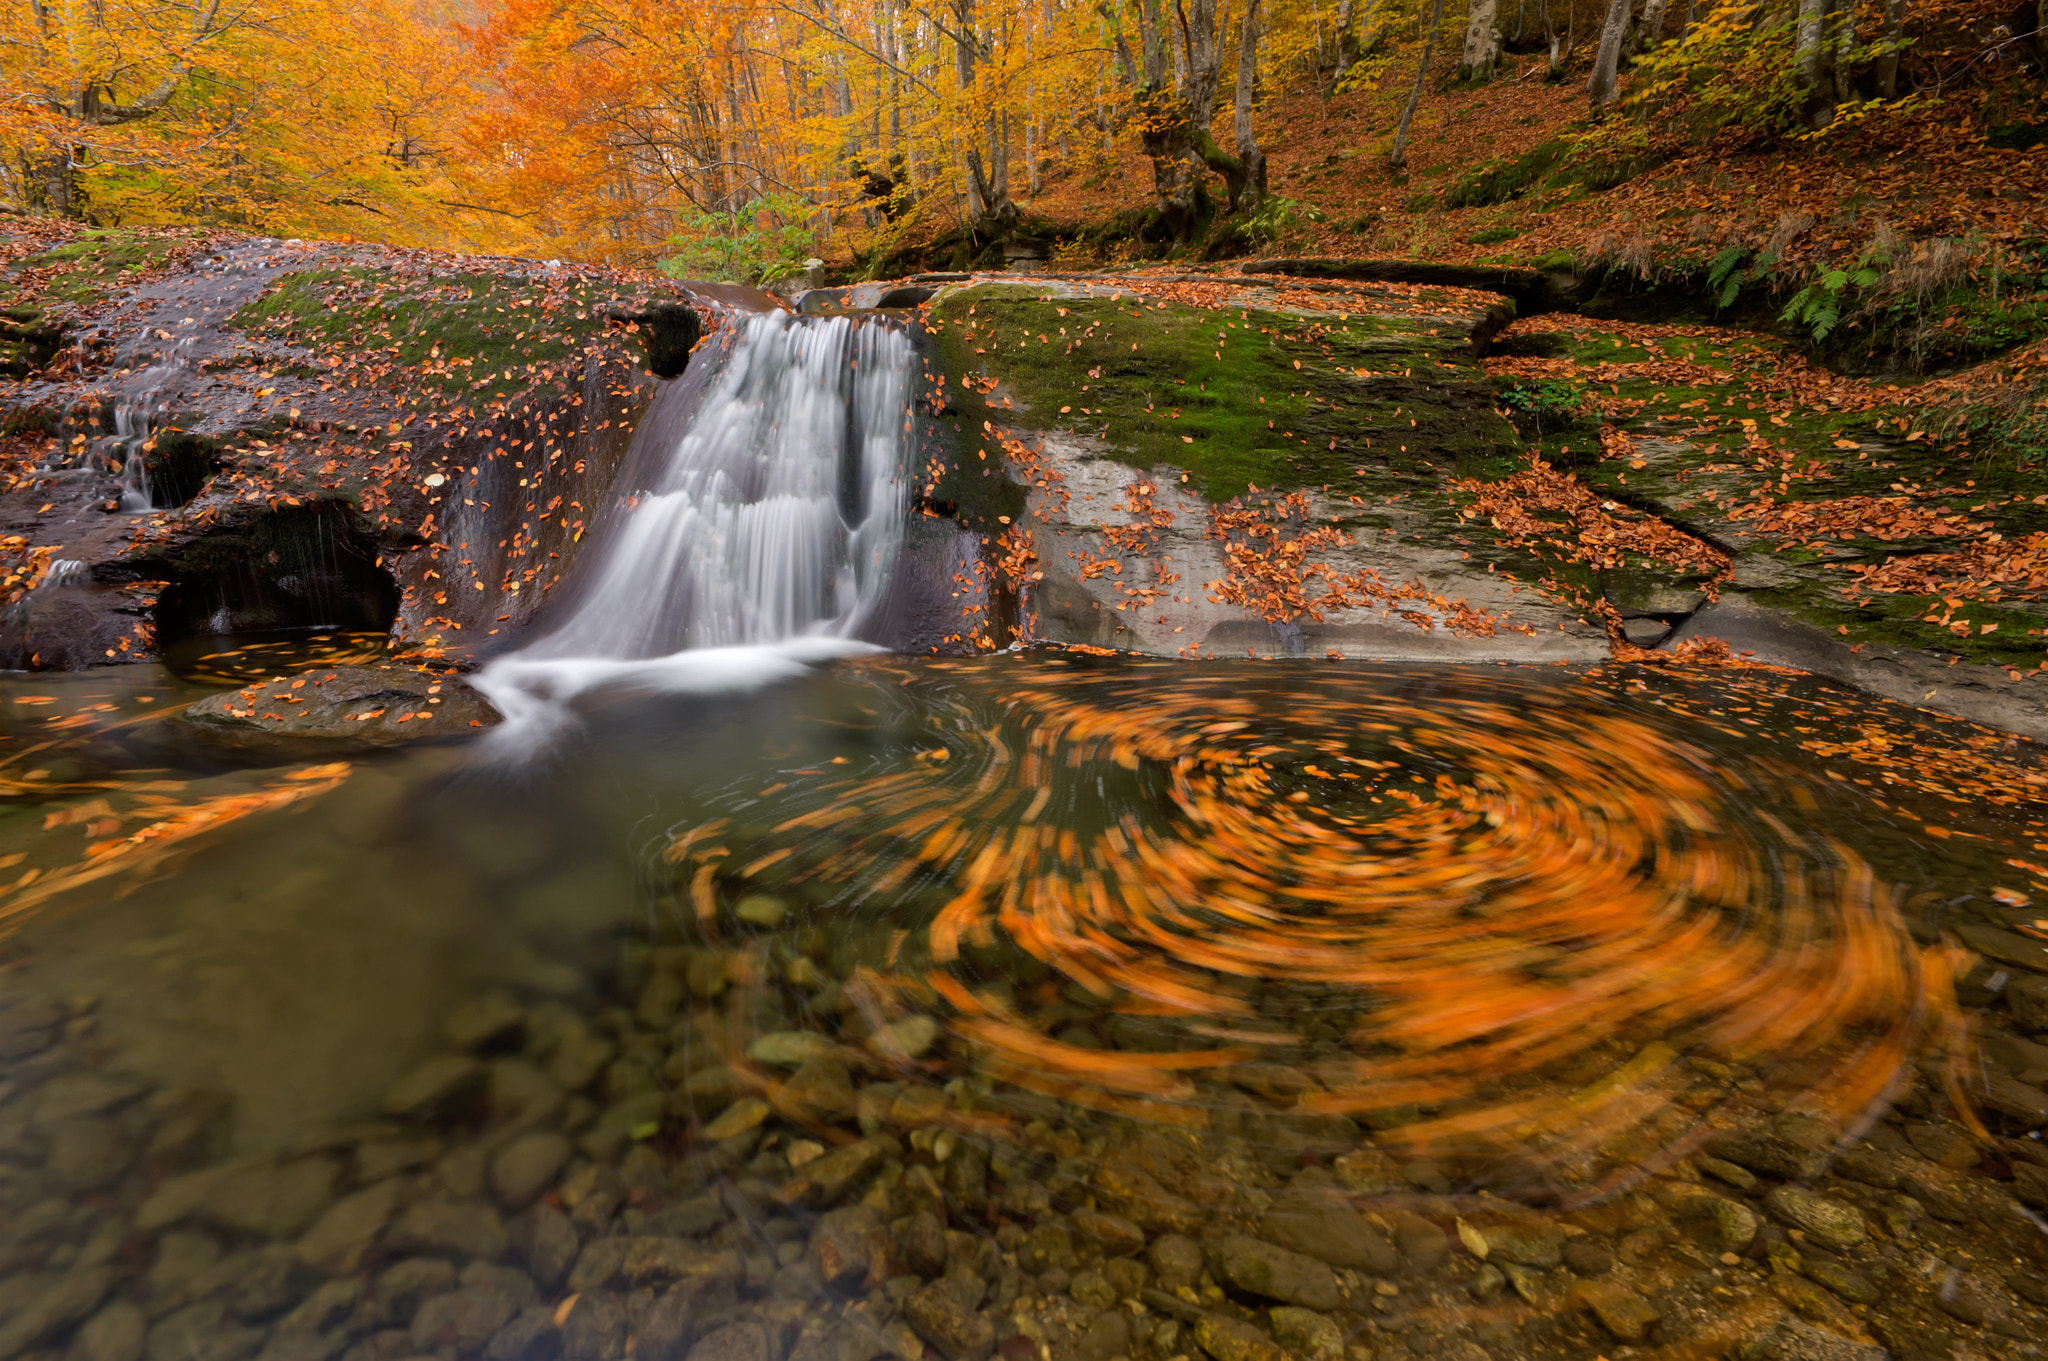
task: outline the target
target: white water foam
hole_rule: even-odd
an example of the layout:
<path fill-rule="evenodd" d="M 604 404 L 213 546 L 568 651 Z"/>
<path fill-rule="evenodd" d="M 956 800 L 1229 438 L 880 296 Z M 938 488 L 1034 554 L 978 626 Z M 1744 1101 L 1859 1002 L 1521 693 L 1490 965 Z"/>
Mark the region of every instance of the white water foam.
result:
<path fill-rule="evenodd" d="M 592 556 L 580 565 L 571 612 L 546 634 L 484 668 L 473 682 L 506 717 L 492 744 L 525 744 L 566 722 L 575 697 L 605 686 L 657 692 L 711 692 L 752 688 L 800 673 L 809 664 L 871 648 L 856 637 L 882 603 L 903 538 L 913 348 L 904 331 L 874 319 L 795 317 L 779 312 L 746 317 L 686 430 L 665 457 L 653 460 L 645 484 L 625 493 Z M 628 468 L 650 466 L 629 455 Z"/>

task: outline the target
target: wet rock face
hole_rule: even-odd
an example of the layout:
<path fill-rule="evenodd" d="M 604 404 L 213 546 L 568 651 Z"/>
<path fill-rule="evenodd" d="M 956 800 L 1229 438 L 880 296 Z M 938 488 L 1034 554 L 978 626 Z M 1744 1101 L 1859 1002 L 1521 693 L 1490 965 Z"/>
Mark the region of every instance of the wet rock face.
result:
<path fill-rule="evenodd" d="M 211 734 L 237 740 L 341 740 L 382 743 L 467 735 L 500 719 L 485 699 L 456 678 L 432 673 L 336 666 L 217 694 L 190 706 L 180 714 L 184 722 Z"/>
<path fill-rule="evenodd" d="M 401 633 L 423 645 L 458 653 L 531 617 L 600 514 L 636 423 L 657 386 L 640 367 L 641 339 L 660 372 L 680 372 L 701 333 L 701 315 L 681 297 L 632 298 L 637 339 L 592 300 L 634 288 L 599 271 L 382 251 L 377 248 L 215 237 L 164 256 L 166 269 L 103 280 L 90 313 L 72 319 L 86 367 L 39 375 L 9 392 L 9 410 L 52 433 L 33 484 L 1 498 L 0 511 L 35 543 L 81 565 L 87 582 L 39 594 L 0 622 L 0 665 L 56 669 L 143 659 L 190 636 L 305 628 Z M 386 307 L 403 296 L 413 309 L 401 317 Z M 144 491 L 154 511 L 132 510 Z"/>
<path fill-rule="evenodd" d="M 155 608 L 158 645 L 168 651 L 186 640 L 210 635 L 245 634 L 317 629 L 374 634 L 388 632 L 398 613 L 401 595 L 374 542 L 358 527 L 350 510 L 339 502 L 316 502 L 298 507 L 247 510 L 227 516 L 170 555 L 160 570 L 168 579 Z"/>

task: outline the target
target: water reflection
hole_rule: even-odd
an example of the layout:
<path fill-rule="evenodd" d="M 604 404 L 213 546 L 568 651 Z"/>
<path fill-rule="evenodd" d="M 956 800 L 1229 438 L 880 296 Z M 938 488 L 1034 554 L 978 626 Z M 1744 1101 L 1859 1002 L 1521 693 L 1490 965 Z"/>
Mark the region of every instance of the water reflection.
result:
<path fill-rule="evenodd" d="M 2042 1326 L 2035 1130 L 2048 1115 L 2029 941 L 2040 829 L 2033 750 L 1775 677 L 1222 667 L 1010 657 L 956 662 L 859 661 L 754 695 L 592 703 L 586 736 L 515 777 L 444 746 L 321 766 L 227 767 L 163 715 L 206 691 L 138 667 L 9 690 L 0 853 L 11 860 L 0 1105 L 0 1346 L 94 1358 L 687 1357 L 702 1361 L 1042 1358 L 1611 1354 L 1618 1345 L 1846 1357 L 1854 1347 L 2023 1355 Z M 1956 981 L 1991 1037 L 1966 1048 Z"/>

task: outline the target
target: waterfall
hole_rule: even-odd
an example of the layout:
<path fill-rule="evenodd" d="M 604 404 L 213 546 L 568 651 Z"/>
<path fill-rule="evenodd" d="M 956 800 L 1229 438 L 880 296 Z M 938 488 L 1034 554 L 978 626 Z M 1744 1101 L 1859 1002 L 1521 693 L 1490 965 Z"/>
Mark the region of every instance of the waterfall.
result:
<path fill-rule="evenodd" d="M 857 636 L 883 602 L 902 536 L 911 432 L 912 344 L 903 329 L 877 319 L 795 317 L 777 311 L 741 318 L 720 362 L 708 345 L 698 358 L 718 363 L 679 435 L 654 411 L 642 425 L 613 513 L 559 608 L 565 613 L 546 633 L 481 670 L 475 681 L 506 717 L 503 735 L 560 723 L 575 695 L 605 684 L 660 690 L 730 689 L 795 674 L 807 663 L 867 648 Z"/>
<path fill-rule="evenodd" d="M 116 402 L 113 414 L 115 433 L 107 437 L 109 456 L 119 460 L 120 508 L 130 513 L 157 509 L 149 483 L 146 464 L 155 420 L 164 401 L 164 391 L 189 364 L 189 355 L 196 337 L 188 334 L 165 347 L 157 346 L 154 361 L 133 376 L 124 395 Z M 147 350 L 152 343 L 146 333 L 139 348 Z"/>

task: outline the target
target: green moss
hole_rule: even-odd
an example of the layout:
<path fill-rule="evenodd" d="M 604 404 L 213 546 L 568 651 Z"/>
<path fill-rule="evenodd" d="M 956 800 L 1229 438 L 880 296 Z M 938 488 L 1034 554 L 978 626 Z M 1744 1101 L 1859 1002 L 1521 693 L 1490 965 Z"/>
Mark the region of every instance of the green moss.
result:
<path fill-rule="evenodd" d="M 1468 239 L 1471 244 L 1480 245 L 1495 244 L 1511 240 L 1523 234 L 1522 228 L 1502 226 L 1486 229 L 1472 234 Z"/>
<path fill-rule="evenodd" d="M 362 360 L 381 354 L 443 390 L 497 397 L 525 389 L 536 366 L 567 360 L 605 328 L 599 284 L 574 280 L 564 290 L 547 292 L 520 278 L 478 273 L 449 274 L 395 281 L 372 270 L 352 268 L 292 273 L 280 277 L 265 295 L 237 311 L 229 324 L 251 331 L 267 331 L 292 343 L 346 352 Z"/>
<path fill-rule="evenodd" d="M 2033 669 L 2042 661 L 2045 647 L 2037 635 L 2044 622 L 2043 614 L 1971 602 L 1953 612 L 1955 618 L 1969 620 L 1969 630 L 1960 636 L 1925 620 L 1930 613 L 1939 616 L 1948 610 L 1939 598 L 1878 595 L 1864 603 L 1842 596 L 1828 583 L 1802 583 L 1755 592 L 1757 598 L 1838 636 L 1846 628 L 1845 642 L 1876 642 L 1903 649 L 1920 649 L 1957 657 L 1966 663 Z M 1981 632 L 1987 623 L 1999 626 L 1991 635 Z"/>
<path fill-rule="evenodd" d="M 1503 203 L 1527 194 L 1555 170 L 1568 154 L 1568 147 L 1560 140 L 1550 140 L 1513 156 L 1490 160 L 1468 172 L 1444 193 L 1446 208 L 1482 207 Z"/>
<path fill-rule="evenodd" d="M 188 242 L 181 237 L 139 233 L 120 229 L 89 229 L 72 241 L 22 262 L 21 269 L 54 271 L 36 289 L 42 298 L 88 306 L 104 299 L 145 268 L 164 262 Z"/>
<path fill-rule="evenodd" d="M 1163 465 L 1186 470 L 1205 496 L 1220 501 L 1248 491 L 1329 485 L 1333 492 L 1383 487 L 1389 479 L 1444 465 L 1482 464 L 1516 448 L 1513 432 L 1493 410 L 1490 391 L 1464 356 L 1462 339 L 1371 317 L 1308 319 L 1275 313 L 1208 310 L 1127 299 L 1048 299 L 1028 287 L 984 285 L 947 294 L 933 308 L 935 354 L 955 385 L 962 375 L 991 375 L 1005 386 L 987 397 L 953 387 L 955 418 L 964 437 L 960 460 L 975 466 L 980 424 L 1064 427 L 1081 439 L 1100 439 L 1104 453 L 1144 472 Z"/>

